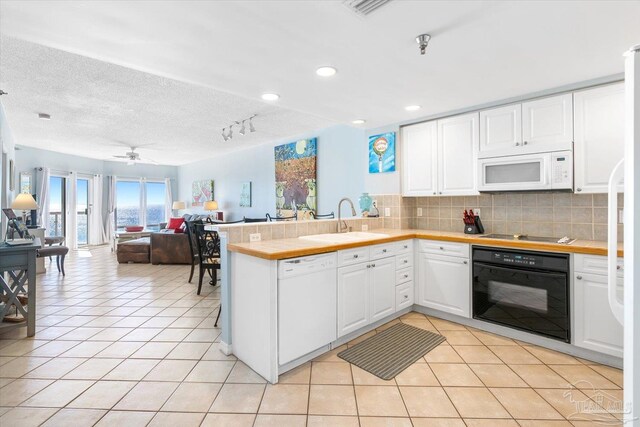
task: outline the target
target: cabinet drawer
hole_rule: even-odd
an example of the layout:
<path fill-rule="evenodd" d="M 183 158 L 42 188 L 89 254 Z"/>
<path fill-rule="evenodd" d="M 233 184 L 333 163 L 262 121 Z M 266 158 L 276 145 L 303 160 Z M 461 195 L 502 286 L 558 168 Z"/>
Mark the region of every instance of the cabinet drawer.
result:
<path fill-rule="evenodd" d="M 608 273 L 607 257 L 594 255 L 574 254 L 574 271 L 584 273 L 607 275 Z M 624 273 L 624 263 L 623 258 L 617 258 L 617 273 L 618 277 L 623 277 Z"/>
<path fill-rule="evenodd" d="M 414 297 L 413 282 L 408 282 L 396 287 L 396 311 L 412 306 L 414 301 Z"/>
<path fill-rule="evenodd" d="M 460 257 L 469 258 L 470 254 L 470 248 L 469 244 L 443 241 L 419 240 L 419 252 Z"/>
<path fill-rule="evenodd" d="M 411 268 L 405 268 L 407 269 L 398 270 L 396 273 L 396 285 L 399 285 L 405 282 L 414 280 L 413 279 L 413 269 Z"/>
<path fill-rule="evenodd" d="M 394 247 L 393 243 L 389 243 L 385 244 L 375 245 L 369 247 L 370 258 L 371 260 L 383 258 L 390 256 L 395 254 Z"/>
<path fill-rule="evenodd" d="M 395 246 L 395 251 L 396 255 L 412 253 L 413 249 L 413 240 L 406 240 L 404 241 L 396 242 L 394 246 Z"/>
<path fill-rule="evenodd" d="M 365 262 L 369 260 L 369 247 L 365 246 L 366 247 L 362 247 L 351 249 L 338 251 L 338 266 L 343 266 L 350 265 L 362 262 Z"/>
<path fill-rule="evenodd" d="M 408 254 L 406 255 L 396 255 L 396 269 L 401 269 L 412 266 L 413 264 L 413 254 Z"/>

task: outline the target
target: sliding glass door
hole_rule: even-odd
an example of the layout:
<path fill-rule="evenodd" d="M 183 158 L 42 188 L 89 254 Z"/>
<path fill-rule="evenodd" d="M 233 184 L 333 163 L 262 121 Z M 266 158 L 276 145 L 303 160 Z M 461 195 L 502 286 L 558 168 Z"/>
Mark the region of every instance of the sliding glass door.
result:
<path fill-rule="evenodd" d="M 84 177 L 77 177 L 76 194 L 76 240 L 78 246 L 85 246 L 89 244 L 90 214 L 91 205 L 90 203 L 92 178 Z"/>
<path fill-rule="evenodd" d="M 65 219 L 66 205 L 66 178 L 61 176 L 50 176 L 49 183 L 49 215 L 47 219 L 46 230 L 47 235 L 51 237 L 60 236 L 65 236 L 65 227 L 66 223 Z"/>

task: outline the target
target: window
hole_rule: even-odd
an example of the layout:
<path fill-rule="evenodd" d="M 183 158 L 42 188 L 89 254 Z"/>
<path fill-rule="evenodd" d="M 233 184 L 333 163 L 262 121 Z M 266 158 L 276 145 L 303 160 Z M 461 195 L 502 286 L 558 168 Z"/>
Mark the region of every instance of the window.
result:
<path fill-rule="evenodd" d="M 127 226 L 138 225 L 144 226 L 147 229 L 159 229 L 160 222 L 166 222 L 165 213 L 165 186 L 164 182 L 158 181 L 148 181 L 141 179 L 139 180 L 118 180 L 116 184 L 116 229 L 122 229 Z"/>
<path fill-rule="evenodd" d="M 65 196 L 66 180 L 64 177 L 56 176 L 51 176 L 49 180 L 49 216 L 47 220 L 47 235 L 52 237 L 65 235 Z"/>
<path fill-rule="evenodd" d="M 146 205 L 145 209 L 146 215 L 146 224 L 147 228 L 158 229 L 161 222 L 166 222 L 165 213 L 165 182 L 145 182 Z"/>

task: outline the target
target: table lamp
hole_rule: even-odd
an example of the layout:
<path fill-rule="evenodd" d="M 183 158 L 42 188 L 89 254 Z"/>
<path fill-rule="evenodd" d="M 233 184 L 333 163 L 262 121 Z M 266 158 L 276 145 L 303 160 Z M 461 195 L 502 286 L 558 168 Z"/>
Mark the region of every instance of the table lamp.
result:
<path fill-rule="evenodd" d="M 174 201 L 172 205 L 172 210 L 177 211 L 182 210 L 186 208 L 186 203 L 183 201 Z M 179 211 L 177 214 L 179 215 Z"/>
<path fill-rule="evenodd" d="M 218 209 L 218 204 L 216 201 L 212 200 L 210 201 L 205 201 L 204 204 L 204 210 L 209 211 L 217 211 Z"/>
<path fill-rule="evenodd" d="M 19 193 L 11 205 L 12 210 L 13 209 L 22 211 L 22 218 L 26 223 L 27 211 L 38 209 L 38 205 L 32 195 L 27 193 Z"/>

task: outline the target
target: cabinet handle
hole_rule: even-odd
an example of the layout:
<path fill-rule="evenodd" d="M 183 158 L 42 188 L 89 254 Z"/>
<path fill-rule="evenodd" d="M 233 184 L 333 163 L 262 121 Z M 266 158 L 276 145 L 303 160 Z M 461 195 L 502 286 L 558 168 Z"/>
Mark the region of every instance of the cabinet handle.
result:
<path fill-rule="evenodd" d="M 622 270 L 622 266 L 619 265 L 615 268 L 618 270 Z"/>
<path fill-rule="evenodd" d="M 581 188 L 577 188 L 576 190 L 577 192 L 581 192 L 583 190 Z"/>
<path fill-rule="evenodd" d="M 371 268 L 371 265 L 369 264 L 365 267 L 367 268 Z"/>
<path fill-rule="evenodd" d="M 436 195 L 436 192 L 433 192 L 433 195 Z"/>
<path fill-rule="evenodd" d="M 520 143 L 518 142 L 514 145 L 519 146 L 520 146 Z"/>
<path fill-rule="evenodd" d="M 528 143 L 529 142 L 525 141 L 524 140 L 523 145 L 527 145 Z"/>
<path fill-rule="evenodd" d="M 387 249 L 383 249 L 382 252 L 385 253 L 387 252 Z"/>
<path fill-rule="evenodd" d="M 404 298 L 405 300 L 408 299 L 408 295 L 404 295 Z"/>
<path fill-rule="evenodd" d="M 580 275 L 579 275 L 575 278 L 578 280 L 582 280 L 583 277 Z"/>
<path fill-rule="evenodd" d="M 406 260 L 403 260 L 403 263 L 406 264 L 408 263 L 408 260 L 404 259 Z"/>
<path fill-rule="evenodd" d="M 466 264 L 464 265 L 468 264 L 468 261 L 464 260 L 466 261 L 463 261 L 463 264 Z"/>
<path fill-rule="evenodd" d="M 356 259 L 360 256 L 358 254 L 354 254 L 353 257 L 355 259 Z"/>
<path fill-rule="evenodd" d="M 443 194 L 441 190 L 439 193 L 439 194 Z"/>
<path fill-rule="evenodd" d="M 375 267 L 375 264 L 371 264 L 371 267 Z"/>
<path fill-rule="evenodd" d="M 406 249 L 408 248 L 408 245 L 404 245 L 403 248 Z"/>
<path fill-rule="evenodd" d="M 444 247 L 440 246 L 439 248 L 440 250 L 444 250 Z"/>
<path fill-rule="evenodd" d="M 408 274 L 403 274 L 405 275 L 402 277 L 407 278 L 410 276 Z"/>

